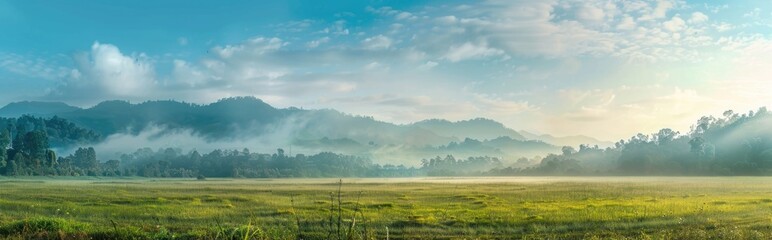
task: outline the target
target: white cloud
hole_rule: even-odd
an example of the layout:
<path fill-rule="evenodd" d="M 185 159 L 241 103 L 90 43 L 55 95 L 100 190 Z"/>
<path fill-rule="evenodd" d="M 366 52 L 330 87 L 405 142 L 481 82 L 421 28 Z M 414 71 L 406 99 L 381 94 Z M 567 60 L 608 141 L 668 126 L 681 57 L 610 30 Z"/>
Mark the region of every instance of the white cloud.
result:
<path fill-rule="evenodd" d="M 150 89 L 155 88 L 155 74 L 153 65 L 145 54 L 135 54 L 131 56 L 124 55 L 116 46 L 109 44 L 102 44 L 96 41 L 91 48 L 91 52 L 87 55 L 82 55 L 78 60 L 78 75 L 82 75 L 81 82 L 85 85 L 96 85 L 100 86 L 110 94 L 114 96 L 128 97 L 147 94 Z"/>
<path fill-rule="evenodd" d="M 400 12 L 394 17 L 398 20 L 413 20 L 417 18 L 417 17 L 411 14 L 412 13 L 404 12 Z"/>
<path fill-rule="evenodd" d="M 672 19 L 663 23 L 663 28 L 671 32 L 679 32 L 685 29 L 686 25 L 686 22 L 678 16 L 674 16 Z"/>
<path fill-rule="evenodd" d="M 486 94 L 473 94 L 476 105 L 482 112 L 499 116 L 503 114 L 515 114 L 520 113 L 526 111 L 537 110 L 538 108 L 530 104 L 526 101 L 515 101 L 507 100 L 494 96 Z"/>
<path fill-rule="evenodd" d="M 492 56 L 496 56 L 503 55 L 505 52 L 499 49 L 490 48 L 485 44 L 475 44 L 468 42 L 458 46 L 451 46 L 448 50 L 444 57 L 446 59 L 452 62 L 457 62 L 465 60 L 474 59 L 478 59 Z"/>
<path fill-rule="evenodd" d="M 315 40 L 310 41 L 306 43 L 306 46 L 309 48 L 316 48 L 320 46 L 322 44 L 328 43 L 330 40 L 330 38 L 328 37 L 322 37 L 322 38 Z"/>
<path fill-rule="evenodd" d="M 706 22 L 709 20 L 709 17 L 706 15 L 700 12 L 693 12 L 688 22 L 691 24 L 698 24 Z"/>
<path fill-rule="evenodd" d="M 543 1 L 512 1 L 490 0 L 477 5 L 473 8 L 467 8 L 436 14 L 444 17 L 434 18 L 424 24 L 431 29 L 414 34 L 414 38 L 425 51 L 431 53 L 443 52 L 439 46 L 453 46 L 457 49 L 467 43 L 487 43 L 487 48 L 502 50 L 504 54 L 514 58 L 523 57 L 561 58 L 583 56 L 613 56 L 628 59 L 649 59 L 646 61 L 681 60 L 688 58 L 680 54 L 689 51 L 668 51 L 668 48 L 678 45 L 678 39 L 689 37 L 697 39 L 704 39 L 705 32 L 693 31 L 688 33 L 668 34 L 662 31 L 686 31 L 685 20 L 678 16 L 666 18 L 670 10 L 679 9 L 680 4 L 673 1 L 659 1 L 653 4 L 643 1 L 626 1 L 620 2 L 598 1 L 571 1 L 565 0 Z M 446 51 L 442 57 L 450 59 Z M 442 28 L 435 25 L 441 23 Z"/>
<path fill-rule="evenodd" d="M 668 11 L 675 7 L 673 0 L 658 0 L 656 4 L 656 7 L 649 13 L 645 15 L 640 18 L 642 20 L 653 20 L 660 19 L 668 17 L 667 16 Z"/>
<path fill-rule="evenodd" d="M 756 19 L 760 17 L 761 11 L 761 9 L 757 7 L 758 8 L 755 8 L 751 11 L 744 14 L 743 17 L 748 18 Z"/>
<path fill-rule="evenodd" d="M 622 18 L 622 19 L 617 25 L 617 29 L 622 30 L 631 30 L 635 28 L 636 26 L 635 20 L 631 16 L 627 15 Z"/>
<path fill-rule="evenodd" d="M 372 7 L 367 7 L 366 10 L 373 13 L 379 14 L 385 16 L 392 16 L 397 20 L 415 20 L 419 18 L 419 17 L 409 12 L 396 10 L 390 7 L 383 7 L 376 9 Z"/>
<path fill-rule="evenodd" d="M 433 68 L 439 65 L 439 63 L 432 61 L 427 61 L 427 62 L 419 66 L 419 69 L 424 70 L 428 70 Z"/>
<path fill-rule="evenodd" d="M 382 35 L 378 35 L 373 37 L 367 38 L 362 41 L 362 44 L 365 49 L 374 50 L 380 50 L 387 49 L 392 46 L 393 41 L 388 37 Z"/>
<path fill-rule="evenodd" d="M 185 61 L 177 59 L 173 60 L 173 66 L 172 75 L 177 83 L 181 83 L 190 87 L 196 87 L 206 83 L 210 78 L 201 70 L 191 65 Z"/>
<path fill-rule="evenodd" d="M 651 11 L 651 8 L 648 2 L 644 1 L 632 0 L 628 1 L 622 1 L 621 4 L 621 9 L 626 12 L 633 13 L 644 13 L 648 11 Z"/>
<path fill-rule="evenodd" d="M 581 7 L 580 7 L 577 13 L 577 17 L 581 20 L 594 22 L 598 22 L 604 20 L 605 16 L 603 9 L 587 4 Z"/>
<path fill-rule="evenodd" d="M 717 31 L 722 32 L 728 31 L 734 28 L 735 27 L 731 24 L 724 22 L 716 24 L 713 25 L 713 26 Z"/>
<path fill-rule="evenodd" d="M 454 24 L 458 22 L 458 19 L 454 16 L 442 16 L 444 17 L 440 17 L 436 18 L 436 21 L 443 24 Z"/>
<path fill-rule="evenodd" d="M 651 15 L 655 18 L 662 18 L 666 17 L 667 12 L 674 7 L 674 3 L 670 0 L 659 0 L 656 7 Z"/>
<path fill-rule="evenodd" d="M 71 68 L 60 66 L 51 60 L 51 58 L 55 59 L 59 58 L 56 56 L 52 56 L 44 58 L 40 57 L 24 56 L 17 54 L 9 53 L 11 54 L 0 52 L 0 69 L 29 78 L 38 78 L 48 80 L 59 80 L 68 76 L 72 72 Z"/>
<path fill-rule="evenodd" d="M 219 46 L 216 47 L 212 50 L 221 57 L 224 58 L 229 58 L 235 53 L 255 55 L 261 55 L 268 52 L 274 51 L 279 49 L 287 44 L 278 38 L 272 38 L 256 37 L 248 40 L 241 44 L 233 46 L 231 45 L 227 45 L 223 47 Z"/>
<path fill-rule="evenodd" d="M 718 6 L 720 5 L 713 6 L 706 3 L 705 5 L 704 3 L 704 7 L 708 9 L 710 12 L 714 13 L 718 13 L 722 10 L 730 8 L 728 7 L 730 6 L 726 4 L 722 5 Z"/>
<path fill-rule="evenodd" d="M 385 65 L 378 62 L 372 62 L 364 66 L 364 70 L 370 71 L 383 70 L 388 70 L 388 66 L 385 66 Z"/>
<path fill-rule="evenodd" d="M 346 21 L 344 20 L 338 20 L 333 23 L 333 25 L 320 31 L 322 33 L 330 33 L 336 35 L 348 35 L 350 34 L 350 30 L 346 27 Z"/>

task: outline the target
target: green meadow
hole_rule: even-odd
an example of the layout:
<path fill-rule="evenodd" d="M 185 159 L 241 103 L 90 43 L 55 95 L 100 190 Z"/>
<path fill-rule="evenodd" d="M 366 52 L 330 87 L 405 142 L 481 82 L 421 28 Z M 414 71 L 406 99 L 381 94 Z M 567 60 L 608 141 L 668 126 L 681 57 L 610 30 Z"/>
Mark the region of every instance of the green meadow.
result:
<path fill-rule="evenodd" d="M 415 178 L 393 179 L 212 179 L 207 180 L 124 178 L 0 178 L 0 238 L 11 239 L 546 239 L 772 239 L 772 177 L 523 177 L 519 178 Z"/>

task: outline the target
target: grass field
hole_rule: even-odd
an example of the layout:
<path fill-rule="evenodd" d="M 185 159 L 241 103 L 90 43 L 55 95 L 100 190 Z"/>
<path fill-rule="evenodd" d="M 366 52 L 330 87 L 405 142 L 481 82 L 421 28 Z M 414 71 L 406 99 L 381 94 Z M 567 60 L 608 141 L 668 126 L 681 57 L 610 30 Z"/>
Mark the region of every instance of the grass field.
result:
<path fill-rule="evenodd" d="M 387 239 L 418 239 L 625 239 L 772 239 L 772 177 L 699 178 L 653 177 L 647 178 L 621 177 L 571 178 L 529 177 L 525 178 L 435 178 L 387 179 L 343 179 L 341 184 L 338 179 L 212 179 L 204 181 L 181 179 L 132 179 L 0 178 L 0 238 L 19 239 L 281 239 Z"/>

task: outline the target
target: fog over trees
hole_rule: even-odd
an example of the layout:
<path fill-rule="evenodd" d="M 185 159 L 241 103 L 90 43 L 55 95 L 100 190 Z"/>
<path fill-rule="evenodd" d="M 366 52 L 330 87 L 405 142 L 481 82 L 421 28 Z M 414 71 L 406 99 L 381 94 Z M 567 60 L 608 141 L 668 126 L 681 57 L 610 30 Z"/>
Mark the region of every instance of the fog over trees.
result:
<path fill-rule="evenodd" d="M 158 177 L 240 177 L 251 178 L 296 177 L 377 177 L 452 176 L 573 175 L 632 175 L 636 176 L 665 175 L 772 175 L 772 117 L 766 108 L 742 114 L 727 110 L 721 117 L 706 116 L 699 119 L 688 132 L 682 133 L 666 128 L 651 134 L 639 134 L 617 142 L 609 147 L 583 144 L 577 147 L 565 146 L 543 157 L 512 157 L 502 152 L 522 151 L 534 156 L 530 148 L 556 149 L 542 142 L 517 139 L 505 135 L 495 138 L 479 140 L 470 138 L 441 145 L 420 147 L 425 154 L 440 153 L 432 157 L 408 159 L 412 164 L 385 163 L 369 154 L 344 154 L 323 150 L 313 154 L 293 154 L 286 149 L 279 148 L 272 152 L 251 152 L 248 145 L 238 149 L 217 149 L 205 152 L 175 148 L 162 148 L 154 149 L 149 146 L 136 146 L 137 150 L 112 159 L 98 159 L 97 151 L 92 146 L 105 139 L 102 135 L 57 116 L 45 118 L 26 115 L 16 118 L 0 118 L 0 174 L 8 176 L 129 176 Z M 439 131 L 461 133 L 465 131 L 455 129 L 447 122 L 432 120 L 417 125 L 440 123 L 429 128 Z M 59 156 L 56 149 L 63 149 L 67 147 L 75 148 L 71 155 Z M 334 141 L 324 137 L 318 144 Z M 494 136 L 490 128 L 484 135 Z M 517 132 L 506 132 L 513 136 Z M 467 125 L 475 122 L 463 122 Z"/>
<path fill-rule="evenodd" d="M 544 174 L 551 175 L 714 175 L 772 175 L 772 117 L 766 108 L 762 107 L 756 111 L 743 114 L 727 111 L 720 117 L 701 117 L 688 133 L 680 133 L 667 128 L 649 135 L 640 133 L 627 140 L 620 140 L 615 145 L 604 149 L 583 145 L 577 150 L 565 146 L 561 154 L 551 154 L 543 159 L 538 165 L 526 168 L 510 168 L 492 170 L 499 175 L 540 175 Z"/>

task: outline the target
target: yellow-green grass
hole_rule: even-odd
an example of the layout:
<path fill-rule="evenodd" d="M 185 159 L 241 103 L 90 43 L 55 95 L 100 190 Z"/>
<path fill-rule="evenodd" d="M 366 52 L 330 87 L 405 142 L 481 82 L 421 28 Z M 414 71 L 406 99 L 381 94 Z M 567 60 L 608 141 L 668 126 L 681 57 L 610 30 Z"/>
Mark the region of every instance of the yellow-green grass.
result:
<path fill-rule="evenodd" d="M 390 239 L 513 239 L 530 238 L 577 239 L 592 238 L 669 239 L 772 239 L 772 177 L 657 177 L 635 178 L 629 177 L 565 178 L 533 177 L 529 178 L 463 178 L 343 179 L 341 186 L 337 179 L 212 179 L 205 181 L 182 179 L 146 179 L 0 178 L 0 238 L 78 239 L 82 238 L 191 239 L 318 239 L 340 238 L 365 239 L 386 239 L 387 229 Z"/>

